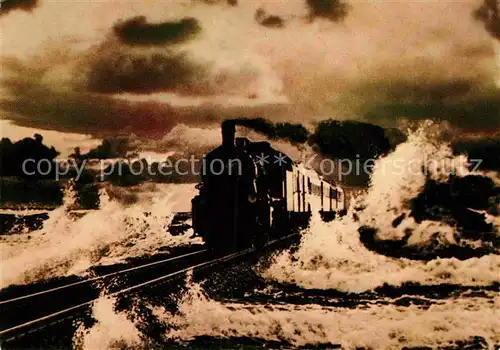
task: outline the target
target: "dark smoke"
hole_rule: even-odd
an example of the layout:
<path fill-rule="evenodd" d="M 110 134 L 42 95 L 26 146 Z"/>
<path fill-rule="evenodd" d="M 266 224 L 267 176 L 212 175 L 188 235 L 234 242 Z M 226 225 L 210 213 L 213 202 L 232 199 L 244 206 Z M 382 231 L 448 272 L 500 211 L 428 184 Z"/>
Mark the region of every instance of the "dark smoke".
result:
<path fill-rule="evenodd" d="M 0 16 L 5 15 L 11 11 L 16 10 L 21 10 L 31 12 L 38 4 L 38 0 L 2 0 L 0 3 Z"/>
<path fill-rule="evenodd" d="M 386 135 L 384 128 L 372 124 L 354 121 L 339 121 L 330 119 L 330 120 L 323 121 L 318 124 L 314 134 L 310 138 L 310 143 L 315 144 L 322 155 L 329 157 L 341 159 L 354 159 L 358 157 L 361 159 L 374 159 L 379 156 L 388 152 L 392 149 L 391 142 Z"/>
<path fill-rule="evenodd" d="M 233 119 L 237 125 L 243 126 L 265 135 L 271 139 L 284 139 L 296 144 L 309 143 L 323 157 L 337 159 L 358 159 L 362 161 L 369 159 L 374 159 L 391 151 L 399 144 L 406 140 L 406 135 L 397 129 L 388 129 L 372 124 L 353 121 L 345 121 L 327 120 L 319 122 L 314 133 L 310 134 L 302 124 L 280 123 L 273 123 L 263 118 L 241 118 Z M 339 180 L 338 175 L 325 176 L 329 181 L 342 181 L 343 185 L 362 187 L 368 184 L 370 177 L 370 169 L 350 174 Z M 319 161 L 321 157 L 309 164 L 321 173 Z"/>
<path fill-rule="evenodd" d="M 348 12 L 349 6 L 344 1 L 340 0 L 305 0 L 309 10 L 310 21 L 312 21 L 316 18 L 324 18 L 333 21 L 338 21 L 343 20 L 346 16 Z"/>
<path fill-rule="evenodd" d="M 500 39 L 500 4 L 498 0 L 484 0 L 484 2 L 474 13 L 475 18 L 483 22 L 486 30 L 495 38 Z"/>
<path fill-rule="evenodd" d="M 145 16 L 139 16 L 126 21 L 117 23 L 114 27 L 114 33 L 123 42 L 130 45 L 152 45 L 171 44 L 183 42 L 193 37 L 201 31 L 200 23 L 194 18 L 185 18 L 177 21 L 154 24 L 147 23 Z"/>
<path fill-rule="evenodd" d="M 309 134 L 306 128 L 302 124 L 282 123 L 274 123 L 263 118 L 235 118 L 237 119 L 232 119 L 236 124 L 248 128 L 265 135 L 271 139 L 282 139 L 287 140 L 293 143 L 305 143 L 308 139 Z"/>

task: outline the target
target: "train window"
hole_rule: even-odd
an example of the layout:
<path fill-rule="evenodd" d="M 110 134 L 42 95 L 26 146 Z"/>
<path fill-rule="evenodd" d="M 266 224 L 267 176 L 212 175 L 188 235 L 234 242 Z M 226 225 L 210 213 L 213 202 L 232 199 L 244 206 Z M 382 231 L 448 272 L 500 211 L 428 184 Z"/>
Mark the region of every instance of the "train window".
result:
<path fill-rule="evenodd" d="M 306 205 L 305 207 L 306 202 L 305 198 L 306 190 L 306 179 L 304 175 L 302 175 L 302 199 L 301 197 L 302 203 L 302 211 L 305 212 L 306 210 Z"/>
<path fill-rule="evenodd" d="M 296 183 L 297 187 L 297 200 L 298 206 L 297 204 L 298 212 L 302 211 L 301 210 L 301 206 L 300 192 L 300 176 L 301 175 L 297 174 L 297 179 Z"/>
<path fill-rule="evenodd" d="M 334 210 L 333 209 L 333 205 L 332 201 L 333 195 L 333 190 L 330 186 L 329 191 L 329 195 L 330 207 L 330 211 Z"/>
<path fill-rule="evenodd" d="M 320 189 L 321 205 L 321 210 L 324 210 L 324 206 L 323 191 L 323 182 L 321 182 L 320 185 Z"/>

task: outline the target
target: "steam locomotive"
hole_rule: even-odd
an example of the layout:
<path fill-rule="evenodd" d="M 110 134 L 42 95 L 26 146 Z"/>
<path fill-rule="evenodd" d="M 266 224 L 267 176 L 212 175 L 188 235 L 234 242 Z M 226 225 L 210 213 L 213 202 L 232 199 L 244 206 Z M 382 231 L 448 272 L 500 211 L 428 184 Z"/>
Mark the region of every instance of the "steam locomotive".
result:
<path fill-rule="evenodd" d="M 203 160 L 201 171 L 201 182 L 196 186 L 200 193 L 192 199 L 192 218 L 194 231 L 201 236 L 211 249 L 223 251 L 234 251 L 254 246 L 261 247 L 269 240 L 279 237 L 308 224 L 312 208 L 311 201 L 315 200 L 313 207 L 317 208 L 324 219 L 331 219 L 345 208 L 344 192 L 340 187 L 327 183 L 314 171 L 306 168 L 301 164 L 296 164 L 287 156 L 271 147 L 268 142 L 252 142 L 245 138 L 235 138 L 235 123 L 229 119 L 222 123 L 222 145 L 207 154 Z"/>

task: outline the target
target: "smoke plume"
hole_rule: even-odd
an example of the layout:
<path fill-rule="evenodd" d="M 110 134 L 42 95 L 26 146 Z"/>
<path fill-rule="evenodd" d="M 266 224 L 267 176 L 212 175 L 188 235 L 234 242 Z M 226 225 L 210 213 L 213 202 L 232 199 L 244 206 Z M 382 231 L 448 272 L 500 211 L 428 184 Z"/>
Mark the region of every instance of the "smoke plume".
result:
<path fill-rule="evenodd" d="M 235 118 L 237 119 L 232 119 L 236 124 L 250 129 L 260 133 L 272 139 L 282 139 L 287 140 L 293 143 L 304 143 L 308 140 L 309 133 L 305 127 L 301 124 L 283 123 L 274 123 L 263 118 Z"/>

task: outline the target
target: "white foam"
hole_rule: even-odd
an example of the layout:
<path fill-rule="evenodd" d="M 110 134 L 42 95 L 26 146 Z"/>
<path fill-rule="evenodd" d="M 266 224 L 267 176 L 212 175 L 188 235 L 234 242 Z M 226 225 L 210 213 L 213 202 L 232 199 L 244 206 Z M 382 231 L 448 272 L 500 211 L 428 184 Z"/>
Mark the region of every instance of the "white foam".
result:
<path fill-rule="evenodd" d="M 171 235 L 166 231 L 173 215 L 171 196 L 173 189 L 167 185 L 155 185 L 153 189 L 146 187 L 147 196 L 138 196 L 138 202 L 130 205 L 125 205 L 109 198 L 104 188 L 100 193 L 100 209 L 88 212 L 85 216 L 79 218 L 68 214 L 73 207 L 74 195 L 73 191 L 66 191 L 64 205 L 50 213 L 49 219 L 44 222 L 43 228 L 28 235 L 16 235 L 1 237 L 1 249 L 2 271 L 1 288 L 9 285 L 27 283 L 57 276 L 85 273 L 89 267 L 100 264 L 110 264 L 122 262 L 126 259 L 155 253 L 161 248 L 202 242 L 191 237 L 192 231 L 178 236 Z"/>
<path fill-rule="evenodd" d="M 129 320 L 125 312 L 117 313 L 114 309 L 114 305 L 115 299 L 111 298 L 102 297 L 93 304 L 92 315 L 96 322 L 91 329 L 87 329 L 82 325 L 79 326 L 73 338 L 73 342 L 74 348 L 83 350 L 106 349 L 117 349 L 130 348 L 141 344 L 140 334 L 133 322 Z"/>
<path fill-rule="evenodd" d="M 327 307 L 316 305 L 258 305 L 228 302 L 224 303 L 209 299 L 196 286 L 180 304 L 180 313 L 173 315 L 160 309 L 156 309 L 156 314 L 163 322 L 176 326 L 166 334 L 167 338 L 186 341 L 202 335 L 225 338 L 230 337 L 247 337 L 289 342 L 294 346 L 303 346 L 308 344 L 325 343 L 341 344 L 342 348 L 349 349 L 360 347 L 383 349 L 399 349 L 404 346 L 434 346 L 445 345 L 457 340 L 462 340 L 475 336 L 481 336 L 490 344 L 498 343 L 500 339 L 497 330 L 500 324 L 494 308 L 499 306 L 499 299 L 495 298 L 495 304 L 491 304 L 488 300 L 473 298 L 444 301 L 425 310 L 416 306 L 402 307 L 391 305 L 372 305 L 364 308 L 350 309 Z"/>
<path fill-rule="evenodd" d="M 397 287 L 405 282 L 414 282 L 425 284 L 453 283 L 471 285 L 486 285 L 499 280 L 500 262 L 500 255 L 489 255 L 462 261 L 455 259 L 437 259 L 426 262 L 389 258 L 370 251 L 360 242 L 358 230 L 363 224 L 378 229 L 377 239 L 402 239 L 411 228 L 412 233 L 408 241 L 409 246 L 426 247 L 437 240 L 441 245 L 456 244 L 455 229 L 444 223 L 431 221 L 424 221 L 418 225 L 409 215 L 410 210 L 408 201 L 418 195 L 424 186 L 425 174 L 421 171 L 416 171 L 429 162 L 436 165 L 429 174 L 432 178 L 445 180 L 452 169 L 459 175 L 469 174 L 463 157 L 453 157 L 448 146 L 434 141 L 423 128 L 409 136 L 408 140 L 387 157 L 377 161 L 372 178 L 370 187 L 366 195 L 352 206 L 360 204 L 365 208 L 358 212 L 359 221 L 352 219 L 355 210 L 351 207 L 348 215 L 338 220 L 328 223 L 323 223 L 317 214 L 313 216 L 310 227 L 303 236 L 298 250 L 293 253 L 285 252 L 275 257 L 275 262 L 262 274 L 265 278 L 296 284 L 306 288 L 337 289 L 342 291 L 359 292 L 374 289 L 386 283 Z M 391 222 L 401 214 L 406 214 L 405 218 L 398 227 L 394 228 Z M 462 239 L 460 243 L 467 244 L 472 243 Z M 483 242 L 473 242 L 479 247 Z M 426 129 L 433 125 L 426 125 Z"/>
<path fill-rule="evenodd" d="M 333 289 L 349 292 L 360 292 L 374 289 L 387 283 L 394 286 L 399 286 L 406 282 L 413 282 L 432 285 L 444 283 L 453 283 L 469 285 L 486 285 L 499 280 L 498 273 L 500 269 L 500 256 L 492 255 L 460 261 L 454 258 L 450 259 L 437 259 L 426 262 L 389 258 L 370 251 L 363 246 L 359 240 L 359 223 L 348 218 L 318 226 L 313 224 L 311 231 L 303 236 L 298 250 L 294 253 L 285 252 L 276 256 L 274 262 L 271 267 L 263 272 L 263 277 L 283 282 L 296 284 L 306 288 Z"/>
<path fill-rule="evenodd" d="M 475 297 L 458 297 L 441 300 L 426 300 L 433 303 L 428 308 L 415 305 L 405 306 L 393 305 L 389 299 L 379 300 L 386 303 L 361 305 L 356 308 L 328 307 L 315 304 L 299 305 L 274 303 L 260 304 L 212 300 L 204 291 L 201 284 L 192 282 L 188 275 L 188 292 L 180 299 L 177 312 L 173 313 L 162 307 L 150 307 L 155 318 L 169 327 L 164 336 L 164 341 L 182 344 L 201 336 L 207 336 L 219 338 L 241 337 L 288 343 L 295 347 L 321 343 L 341 344 L 343 349 L 354 349 L 358 347 L 381 349 L 400 349 L 405 346 L 429 346 L 433 347 L 449 345 L 456 341 L 469 340 L 474 336 L 482 337 L 490 347 L 500 342 L 500 336 L 497 331 L 500 326 L 496 311 L 500 305 L 498 293 L 486 292 L 487 298 Z M 137 324 L 129 320 L 138 319 L 136 310 L 132 309 L 128 314 L 128 321 L 123 313 L 114 314 L 111 300 L 103 299 L 98 301 L 94 307 L 94 316 L 99 322 L 89 329 L 80 328 L 74 338 L 74 347 L 79 348 L 108 348 L 115 343 L 124 348 L 146 348 L 148 340 L 146 336 L 137 336 Z"/>

